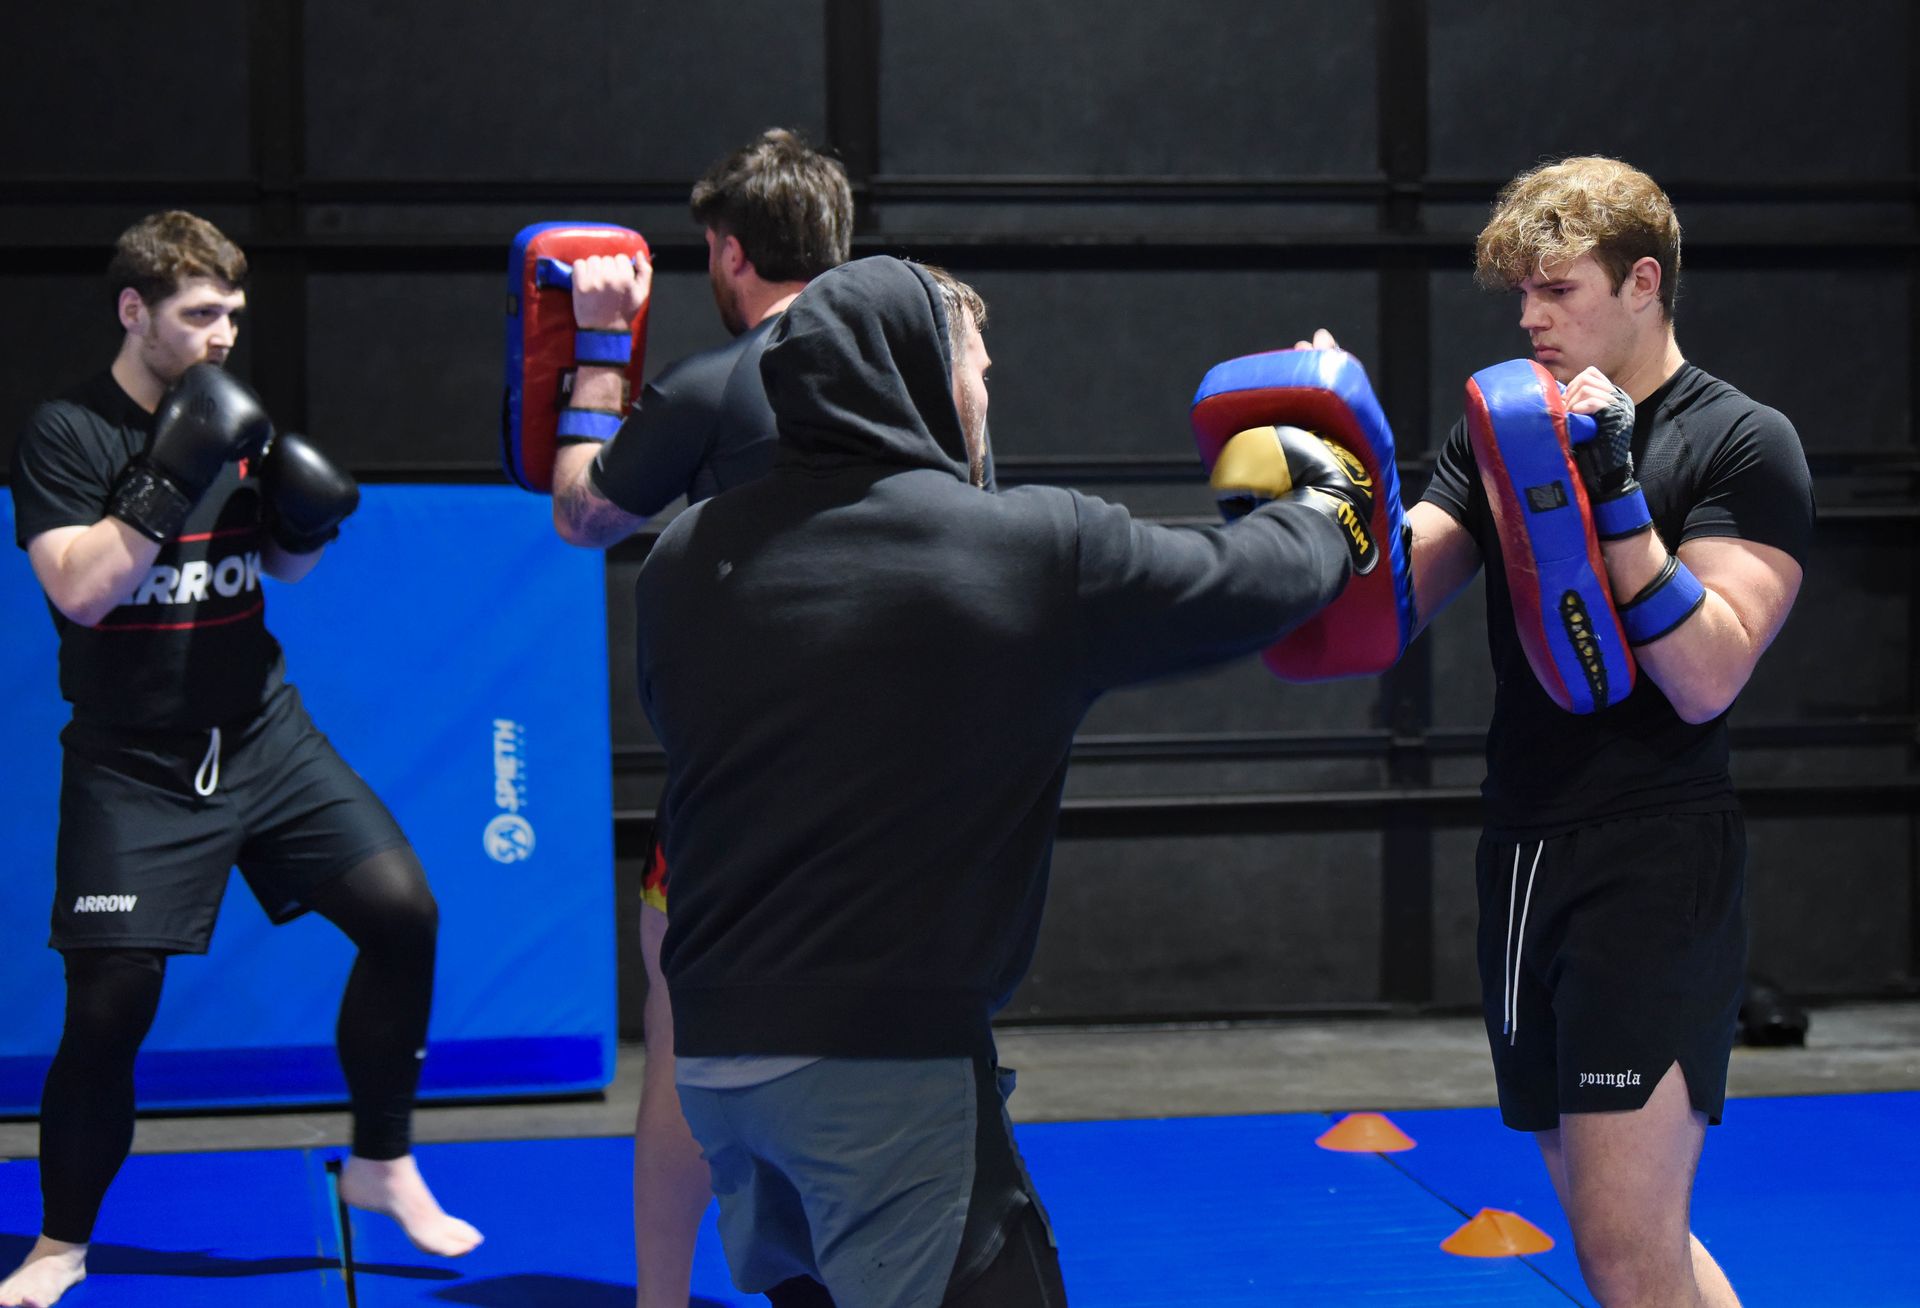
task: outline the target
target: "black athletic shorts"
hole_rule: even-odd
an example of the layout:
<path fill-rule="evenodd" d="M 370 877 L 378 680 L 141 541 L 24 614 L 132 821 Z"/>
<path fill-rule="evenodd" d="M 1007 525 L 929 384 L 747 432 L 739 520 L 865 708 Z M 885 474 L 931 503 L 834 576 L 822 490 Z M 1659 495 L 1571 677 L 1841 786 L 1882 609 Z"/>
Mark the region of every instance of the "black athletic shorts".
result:
<path fill-rule="evenodd" d="M 1724 1104 L 1727 1069 L 1744 981 L 1746 942 L 1743 890 L 1746 847 L 1743 822 L 1737 811 L 1618 818 L 1538 841 L 1483 834 L 1477 860 L 1479 913 L 1478 950 L 1484 1012 L 1504 1122 L 1519 1131 L 1553 1130 L 1563 1113 L 1629 1110 L 1644 1106 L 1656 1083 L 1677 1061 L 1685 1077 L 1693 1107 L 1718 1124 Z"/>
<path fill-rule="evenodd" d="M 135 947 L 190 953 L 206 952 L 231 867 L 238 866 L 269 919 L 278 924 L 305 912 L 312 892 L 373 854 L 406 840 L 387 808 L 312 724 L 293 685 L 282 685 L 254 717 L 213 730 L 131 731 L 72 721 L 61 735 L 64 753 L 51 944 L 52 948 Z"/>

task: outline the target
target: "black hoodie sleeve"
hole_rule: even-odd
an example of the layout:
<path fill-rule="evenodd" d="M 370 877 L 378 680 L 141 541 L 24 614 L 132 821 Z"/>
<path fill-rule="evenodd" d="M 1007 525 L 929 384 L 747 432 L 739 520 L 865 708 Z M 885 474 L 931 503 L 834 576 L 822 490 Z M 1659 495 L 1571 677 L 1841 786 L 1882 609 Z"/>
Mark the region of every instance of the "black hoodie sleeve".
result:
<path fill-rule="evenodd" d="M 1350 574 L 1351 558 L 1336 524 L 1327 515 L 1287 502 L 1269 503 L 1236 523 L 1206 529 L 1163 526 L 1137 521 L 1122 507 L 1076 494 L 1079 555 L 1078 593 L 1087 646 L 1085 655 L 1093 692 L 1202 667 L 1264 648 L 1338 596 Z"/>

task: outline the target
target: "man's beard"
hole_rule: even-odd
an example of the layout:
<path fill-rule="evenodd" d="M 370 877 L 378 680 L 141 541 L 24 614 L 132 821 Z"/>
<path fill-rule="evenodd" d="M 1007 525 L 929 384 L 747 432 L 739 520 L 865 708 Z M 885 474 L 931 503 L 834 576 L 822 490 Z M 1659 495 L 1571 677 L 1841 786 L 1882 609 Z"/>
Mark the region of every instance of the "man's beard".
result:
<path fill-rule="evenodd" d="M 971 397 L 963 395 L 959 415 L 961 420 L 969 470 L 969 483 L 984 490 L 988 485 L 988 470 L 990 462 L 990 444 L 985 413 L 971 401 Z"/>
<path fill-rule="evenodd" d="M 718 313 L 729 335 L 738 336 L 747 330 L 748 326 L 728 285 L 717 271 L 710 271 L 710 285 Z"/>

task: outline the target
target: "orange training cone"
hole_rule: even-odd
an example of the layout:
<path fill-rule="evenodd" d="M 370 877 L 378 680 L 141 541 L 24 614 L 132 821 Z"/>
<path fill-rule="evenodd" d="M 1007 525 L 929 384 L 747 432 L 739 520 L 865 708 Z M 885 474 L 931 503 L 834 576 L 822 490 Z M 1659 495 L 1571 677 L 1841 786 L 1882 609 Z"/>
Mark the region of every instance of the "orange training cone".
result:
<path fill-rule="evenodd" d="M 1370 1112 L 1358 1112 L 1347 1115 L 1315 1141 L 1323 1149 L 1347 1152 L 1397 1152 L 1415 1148 L 1415 1142 L 1382 1114 Z"/>
<path fill-rule="evenodd" d="M 1468 1257 L 1499 1257 L 1527 1255 L 1549 1251 L 1555 1243 L 1550 1236 L 1516 1213 L 1494 1209 L 1484 1209 L 1441 1242 L 1441 1248 L 1447 1252 Z"/>

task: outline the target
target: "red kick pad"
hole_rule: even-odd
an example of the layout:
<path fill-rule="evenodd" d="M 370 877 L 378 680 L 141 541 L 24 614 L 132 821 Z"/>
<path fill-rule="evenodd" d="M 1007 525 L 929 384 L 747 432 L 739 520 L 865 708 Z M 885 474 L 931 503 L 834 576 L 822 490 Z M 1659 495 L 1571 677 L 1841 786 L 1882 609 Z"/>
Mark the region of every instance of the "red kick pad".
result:
<path fill-rule="evenodd" d="M 574 370 L 574 321 L 571 296 L 571 264 L 590 255 L 622 255 L 651 261 L 649 247 L 641 234 L 620 226 L 582 222 L 546 222 L 522 228 L 512 244 L 508 269 L 504 396 L 502 418 L 503 465 L 508 476 L 523 488 L 543 493 L 551 492 L 559 413 L 568 406 Z M 648 309 L 644 304 L 632 323 L 633 345 L 627 372 L 630 393 L 636 393 L 642 382 Z"/>

